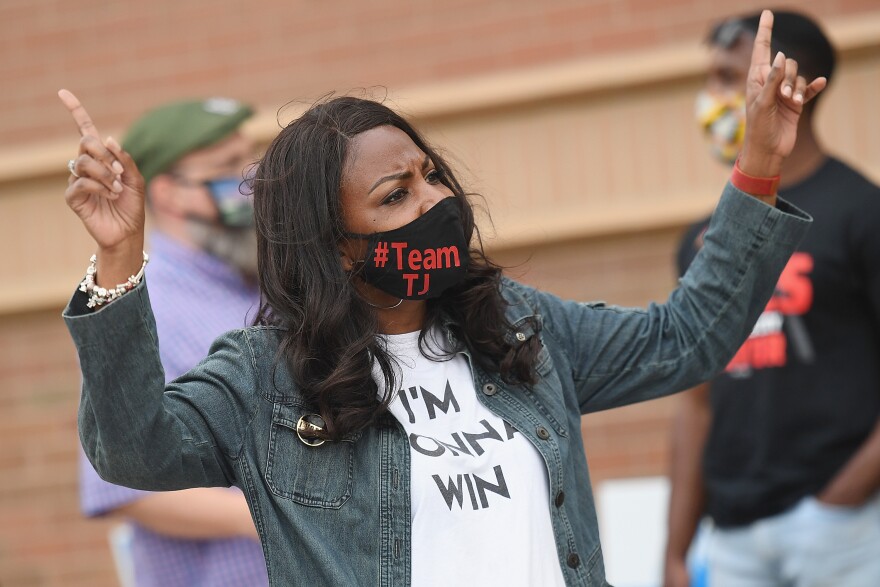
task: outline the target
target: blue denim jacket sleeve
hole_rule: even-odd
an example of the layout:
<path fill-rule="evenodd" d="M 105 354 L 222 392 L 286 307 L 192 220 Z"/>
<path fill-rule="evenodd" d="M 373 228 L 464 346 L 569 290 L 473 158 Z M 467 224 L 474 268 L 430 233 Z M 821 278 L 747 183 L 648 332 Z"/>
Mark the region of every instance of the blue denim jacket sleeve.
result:
<path fill-rule="evenodd" d="M 167 490 L 201 486 L 229 486 L 235 483 L 234 462 L 240 452 L 248 423 L 255 409 L 252 399 L 255 394 L 243 395 L 241 390 L 253 390 L 255 386 L 253 360 L 244 331 L 233 331 L 218 338 L 211 348 L 210 358 L 166 386 L 158 352 L 155 325 L 145 280 L 133 291 L 96 312 L 84 312 L 77 293 L 63 314 L 78 351 L 83 378 L 78 424 L 81 442 L 88 458 L 102 478 L 113 483 L 144 490 Z"/>
<path fill-rule="evenodd" d="M 541 315 L 546 337 L 566 354 L 581 412 L 587 413 L 659 397 L 685 389 L 710 378 L 724 367 L 747 337 L 774 290 L 779 275 L 812 221 L 808 215 L 780 198 L 775 209 L 745 194 L 728 183 L 704 237 L 704 246 L 666 302 L 662 305 L 652 304 L 645 309 L 627 309 L 605 305 L 564 301 L 544 292 L 531 290 L 533 301 Z"/>
<path fill-rule="evenodd" d="M 567 354 L 581 412 L 593 411 L 664 395 L 702 381 L 723 367 L 744 339 L 771 294 L 778 276 L 809 224 L 809 217 L 781 201 L 777 210 L 727 186 L 705 239 L 706 245 L 665 306 L 652 305 L 646 310 L 629 310 L 563 301 L 534 289 L 526 292 L 542 315 L 547 343 Z M 236 483 L 236 469 L 260 396 L 254 355 L 246 330 L 230 332 L 216 340 L 209 358 L 185 375 L 165 386 L 157 345 L 155 325 L 145 279 L 135 290 L 96 312 L 85 311 L 81 293 L 76 294 L 63 314 L 79 353 L 84 382 L 79 414 L 79 432 L 87 457 L 101 476 L 112 483 L 148 490 L 166 490 L 200 486 L 226 486 Z"/>

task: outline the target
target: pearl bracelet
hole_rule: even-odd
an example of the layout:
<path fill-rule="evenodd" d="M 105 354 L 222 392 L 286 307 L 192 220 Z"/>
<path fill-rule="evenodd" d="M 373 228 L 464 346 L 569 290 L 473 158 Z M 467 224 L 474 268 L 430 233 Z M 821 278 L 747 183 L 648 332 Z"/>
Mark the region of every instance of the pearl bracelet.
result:
<path fill-rule="evenodd" d="M 79 291 L 89 294 L 87 307 L 92 308 L 96 308 L 113 301 L 136 287 L 143 279 L 145 268 L 149 260 L 149 256 L 145 251 L 143 254 L 143 263 L 138 273 L 129 277 L 125 283 L 117 285 L 115 288 L 109 289 L 97 286 L 95 281 L 97 257 L 94 253 L 90 259 L 90 263 L 87 269 L 85 277 L 79 286 Z"/>

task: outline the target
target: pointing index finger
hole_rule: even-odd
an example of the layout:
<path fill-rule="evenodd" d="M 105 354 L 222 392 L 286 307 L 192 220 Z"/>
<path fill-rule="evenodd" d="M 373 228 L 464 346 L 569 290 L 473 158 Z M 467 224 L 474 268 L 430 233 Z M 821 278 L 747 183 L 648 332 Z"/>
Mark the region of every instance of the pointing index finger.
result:
<path fill-rule="evenodd" d="M 771 44 L 773 21 L 774 21 L 773 14 L 770 10 L 764 10 L 761 15 L 754 43 L 751 62 L 751 66 L 769 66 L 771 62 Z"/>
<path fill-rule="evenodd" d="M 65 88 L 58 92 L 58 96 L 73 116 L 79 131 L 82 136 L 91 136 L 100 139 L 100 136 L 91 118 L 76 96 Z"/>

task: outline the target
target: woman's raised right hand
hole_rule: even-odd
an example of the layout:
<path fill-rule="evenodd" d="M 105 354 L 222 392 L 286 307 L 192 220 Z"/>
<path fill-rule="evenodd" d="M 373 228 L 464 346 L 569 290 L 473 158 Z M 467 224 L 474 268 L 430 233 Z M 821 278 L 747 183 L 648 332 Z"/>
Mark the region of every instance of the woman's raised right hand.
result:
<path fill-rule="evenodd" d="M 144 180 L 132 159 L 112 137 L 102 140 L 91 118 L 76 96 L 66 90 L 60 90 L 57 95 L 71 113 L 81 135 L 78 154 L 72 166 L 76 174 L 69 177 L 65 198 L 68 205 L 74 211 L 97 244 L 98 267 L 97 280 L 102 287 L 113 287 L 138 271 L 141 264 L 144 239 Z"/>

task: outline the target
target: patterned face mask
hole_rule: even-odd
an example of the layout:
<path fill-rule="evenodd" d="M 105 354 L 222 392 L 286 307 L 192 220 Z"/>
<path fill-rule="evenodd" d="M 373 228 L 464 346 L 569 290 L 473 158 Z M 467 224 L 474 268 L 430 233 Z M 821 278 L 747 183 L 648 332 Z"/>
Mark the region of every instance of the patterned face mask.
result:
<path fill-rule="evenodd" d="M 698 94 L 696 102 L 696 115 L 697 121 L 709 141 L 712 154 L 721 161 L 731 165 L 736 161 L 742 146 L 744 137 L 746 114 L 744 93 L 739 93 L 722 96 L 710 93 L 704 90 Z"/>

